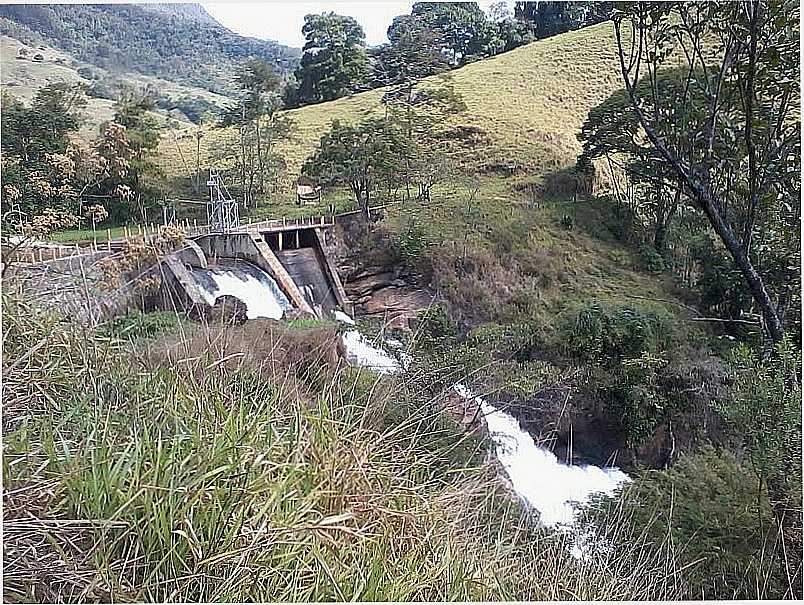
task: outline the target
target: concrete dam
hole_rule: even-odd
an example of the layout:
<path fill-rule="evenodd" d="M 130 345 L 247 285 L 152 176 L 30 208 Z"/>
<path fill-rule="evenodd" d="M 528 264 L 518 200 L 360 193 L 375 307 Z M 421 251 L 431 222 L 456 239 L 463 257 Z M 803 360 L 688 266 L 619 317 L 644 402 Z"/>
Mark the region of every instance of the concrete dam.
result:
<path fill-rule="evenodd" d="M 330 316 L 336 309 L 351 314 L 352 310 L 334 264 L 326 249 L 324 226 L 288 226 L 262 230 L 258 227 L 249 227 L 226 233 L 210 233 L 187 239 L 183 248 L 166 257 L 162 265 L 163 286 L 155 306 L 169 309 L 213 306 L 216 296 L 235 296 L 247 304 L 250 316 L 281 318 L 282 312 L 294 308 L 302 313 L 319 317 Z"/>

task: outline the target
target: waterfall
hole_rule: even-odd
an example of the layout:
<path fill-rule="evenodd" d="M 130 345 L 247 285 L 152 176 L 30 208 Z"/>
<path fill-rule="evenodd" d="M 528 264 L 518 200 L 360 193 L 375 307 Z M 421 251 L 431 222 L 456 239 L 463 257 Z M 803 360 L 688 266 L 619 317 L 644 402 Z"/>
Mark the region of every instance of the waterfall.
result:
<path fill-rule="evenodd" d="M 228 295 L 234 296 L 244 302 L 247 308 L 248 319 L 259 318 L 280 319 L 286 310 L 292 309 L 292 305 L 271 276 L 253 264 L 240 260 L 225 259 L 215 266 L 207 269 L 192 268 L 192 273 L 201 287 L 204 296 L 209 304 L 213 305 L 217 297 Z"/>
<path fill-rule="evenodd" d="M 576 522 L 576 505 L 586 503 L 593 494 L 611 494 L 624 483 L 630 481 L 629 477 L 617 467 L 603 468 L 591 465 L 573 465 L 561 463 L 551 451 L 537 446 L 529 433 L 523 429 L 514 417 L 496 408 L 480 397 L 474 396 L 464 385 L 458 384 L 454 388 L 461 397 L 474 400 L 479 404 L 495 447 L 497 457 L 509 478 L 514 489 L 531 507 L 539 511 L 541 523 L 548 527 L 571 527 Z"/>
<path fill-rule="evenodd" d="M 399 360 L 389 354 L 379 347 L 373 345 L 358 330 L 351 330 L 344 333 L 342 337 L 343 343 L 346 350 L 346 357 L 349 362 L 378 372 L 384 374 L 392 374 L 397 373 L 402 370 L 402 366 Z"/>
<path fill-rule="evenodd" d="M 475 395 L 464 384 L 456 383 L 453 388 L 460 397 L 473 400 L 479 405 L 495 448 L 495 454 L 505 471 L 515 492 L 533 509 L 538 511 L 541 524 L 548 528 L 572 529 L 576 526 L 577 505 L 586 503 L 595 494 L 611 494 L 631 479 L 617 467 L 603 468 L 591 465 L 562 464 L 551 451 L 537 446 L 529 433 L 523 429 L 514 417 Z M 400 373 L 406 364 L 398 360 L 380 347 L 372 344 L 356 330 L 349 330 L 342 337 L 349 361 L 384 374 Z M 578 533 L 570 553 L 577 558 L 585 557 L 590 551 L 589 535 Z M 336 319 L 353 326 L 355 321 L 341 312 L 336 312 Z"/>

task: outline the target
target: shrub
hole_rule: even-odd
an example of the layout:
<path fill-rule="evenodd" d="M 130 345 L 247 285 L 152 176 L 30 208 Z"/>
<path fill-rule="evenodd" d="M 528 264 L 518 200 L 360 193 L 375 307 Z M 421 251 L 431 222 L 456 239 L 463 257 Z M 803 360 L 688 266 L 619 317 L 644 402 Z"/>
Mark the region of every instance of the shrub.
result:
<path fill-rule="evenodd" d="M 469 335 L 469 343 L 497 356 L 522 362 L 530 360 L 538 351 L 543 342 L 541 325 L 535 322 L 521 322 L 509 324 L 486 323 L 471 331 Z"/>
<path fill-rule="evenodd" d="M 657 307 L 607 304 L 598 300 L 594 299 L 569 305 L 558 317 L 558 331 L 560 340 L 568 353 L 582 360 L 600 363 L 613 363 L 625 358 L 639 357 L 643 353 L 665 348 L 673 338 L 672 317 L 669 313 Z"/>
<path fill-rule="evenodd" d="M 601 390 L 607 411 L 614 421 L 618 423 L 627 444 L 635 446 L 643 442 L 651 436 L 659 424 L 671 412 L 670 405 L 665 392 L 657 387 L 657 374 L 667 362 L 664 358 L 655 356 L 644 352 L 640 358 L 624 360 L 621 365 L 612 370 L 607 382 Z"/>
<path fill-rule="evenodd" d="M 412 222 L 405 230 L 393 236 L 391 242 L 392 253 L 403 262 L 409 266 L 416 267 L 420 262 L 422 257 L 430 244 L 425 231 L 416 223 Z"/>
<path fill-rule="evenodd" d="M 424 342 L 431 342 L 446 339 L 450 339 L 456 337 L 458 333 L 458 328 L 451 318 L 445 307 L 441 304 L 434 304 L 417 318 L 416 326 L 417 338 Z"/>
<path fill-rule="evenodd" d="M 163 332 L 169 331 L 181 325 L 181 318 L 175 312 L 161 311 L 145 312 L 134 310 L 115 318 L 100 329 L 102 333 L 120 338 L 130 338 L 151 337 Z"/>
<path fill-rule="evenodd" d="M 684 456 L 669 470 L 643 472 L 616 498 L 602 498 L 586 512 L 588 518 L 606 519 L 601 538 L 606 541 L 615 556 L 632 560 L 645 555 L 645 549 L 670 555 L 681 571 L 674 581 L 681 590 L 684 599 L 746 599 L 781 598 L 785 596 L 783 573 L 775 553 L 779 546 L 775 536 L 767 494 L 761 489 L 757 476 L 730 454 L 717 452 L 710 447 L 695 455 Z M 616 517 L 619 523 L 609 522 Z"/>
<path fill-rule="evenodd" d="M 640 251 L 644 265 L 647 271 L 654 273 L 660 273 L 667 270 L 667 263 L 665 258 L 651 246 L 641 246 Z"/>

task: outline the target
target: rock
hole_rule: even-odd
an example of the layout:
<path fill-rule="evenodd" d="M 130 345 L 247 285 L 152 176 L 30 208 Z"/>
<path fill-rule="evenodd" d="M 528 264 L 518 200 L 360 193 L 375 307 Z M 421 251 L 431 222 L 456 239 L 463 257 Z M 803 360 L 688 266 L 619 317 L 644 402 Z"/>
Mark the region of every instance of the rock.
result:
<path fill-rule="evenodd" d="M 216 298 L 215 302 L 210 311 L 208 317 L 209 321 L 226 324 L 239 325 L 243 324 L 248 319 L 247 312 L 247 307 L 245 303 L 237 297 L 229 295 L 224 295 Z"/>
<path fill-rule="evenodd" d="M 406 330 L 410 328 L 410 321 L 427 309 L 431 304 L 434 297 L 423 290 L 408 286 L 402 287 L 391 286 L 375 291 L 371 297 L 361 305 L 362 314 L 373 316 L 382 316 L 390 328 Z"/>
<path fill-rule="evenodd" d="M 345 288 L 348 298 L 353 302 L 356 314 L 361 315 L 380 317 L 393 329 L 410 330 L 410 320 L 429 307 L 433 299 L 433 295 L 424 289 L 417 286 L 418 276 L 407 275 L 401 268 L 374 265 L 351 272 L 346 281 Z"/>

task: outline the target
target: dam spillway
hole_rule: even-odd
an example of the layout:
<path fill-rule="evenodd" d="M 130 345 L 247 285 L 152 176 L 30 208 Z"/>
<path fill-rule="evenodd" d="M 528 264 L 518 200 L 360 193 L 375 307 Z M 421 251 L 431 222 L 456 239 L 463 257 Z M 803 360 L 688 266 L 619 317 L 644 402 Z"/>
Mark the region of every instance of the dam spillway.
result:
<path fill-rule="evenodd" d="M 233 296 L 241 300 L 246 306 L 248 319 L 261 318 L 280 319 L 286 311 L 294 307 L 272 277 L 265 271 L 246 261 L 234 259 L 222 259 L 216 266 L 205 268 L 191 268 L 192 274 L 201 287 L 202 293 L 208 304 L 213 305 L 218 297 L 226 295 Z"/>

